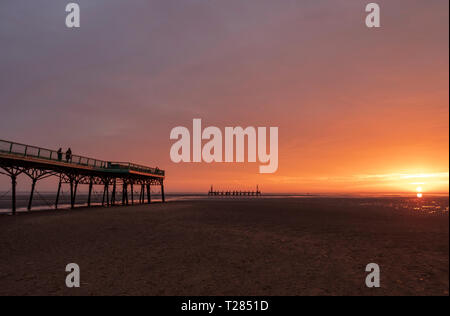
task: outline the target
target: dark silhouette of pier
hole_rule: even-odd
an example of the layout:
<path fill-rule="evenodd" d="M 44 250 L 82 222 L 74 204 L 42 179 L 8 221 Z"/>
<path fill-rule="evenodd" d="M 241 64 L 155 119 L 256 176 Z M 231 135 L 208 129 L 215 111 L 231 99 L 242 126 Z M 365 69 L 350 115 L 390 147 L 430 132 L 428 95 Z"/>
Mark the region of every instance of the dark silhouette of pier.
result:
<path fill-rule="evenodd" d="M 59 177 L 55 206 L 57 210 L 62 186 L 67 183 L 70 187 L 70 193 L 71 209 L 75 207 L 78 188 L 79 185 L 87 185 L 89 189 L 87 205 L 91 207 L 91 202 L 93 186 L 102 186 L 103 190 L 102 206 L 113 206 L 119 203 L 116 199 L 118 189 L 122 188 L 122 205 L 129 205 L 131 200 L 131 205 L 135 204 L 134 193 L 134 186 L 141 186 L 139 203 L 151 203 L 151 186 L 161 186 L 162 201 L 165 202 L 164 185 L 165 171 L 157 168 L 152 168 L 131 163 L 109 162 L 70 154 L 70 159 L 62 159 L 61 152 L 48 149 L 0 140 L 0 174 L 11 177 L 12 207 L 12 214 L 16 214 L 16 195 L 17 177 L 23 173 L 31 179 L 31 191 L 27 210 L 31 210 L 36 185 L 38 181 L 51 177 Z M 131 197 L 129 200 L 129 191 L 130 187 Z"/>
<path fill-rule="evenodd" d="M 214 190 L 213 186 L 211 186 L 209 193 L 208 191 L 208 196 L 248 196 L 246 197 L 253 196 L 261 196 L 262 194 L 260 190 L 259 191 L 259 186 L 256 187 L 256 191 L 248 191 L 236 190 L 220 191 Z"/>

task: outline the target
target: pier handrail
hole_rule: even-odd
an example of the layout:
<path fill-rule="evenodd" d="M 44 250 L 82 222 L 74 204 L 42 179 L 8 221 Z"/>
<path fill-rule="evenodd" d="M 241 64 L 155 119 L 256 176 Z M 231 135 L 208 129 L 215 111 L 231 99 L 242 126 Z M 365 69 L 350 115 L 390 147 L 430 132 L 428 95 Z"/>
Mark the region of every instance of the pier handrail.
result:
<path fill-rule="evenodd" d="M 64 162 L 77 165 L 94 167 L 95 168 L 107 168 L 107 162 L 100 160 L 77 155 L 72 155 L 70 161 L 65 160 L 65 153 L 62 153 L 61 159 L 59 159 L 57 151 L 41 147 L 34 146 L 3 140 L 0 139 L 0 152 L 28 157 L 43 159 L 51 161 L 60 162 Z"/>
<path fill-rule="evenodd" d="M 117 166 L 123 167 L 119 169 L 124 169 L 164 176 L 165 172 L 156 168 L 152 168 L 129 163 L 115 163 L 77 155 L 72 155 L 69 161 L 66 160 L 65 153 L 62 153 L 62 157 L 58 155 L 57 151 L 45 148 L 22 144 L 20 143 L 12 142 L 0 139 L 0 152 L 26 157 L 37 158 L 57 162 L 62 162 L 81 166 L 85 166 L 102 169 L 117 169 Z"/>
<path fill-rule="evenodd" d="M 152 174 L 165 176 L 165 171 L 158 168 L 152 168 L 132 163 L 124 162 L 111 162 L 109 168 L 122 169 L 127 169 L 138 172 L 150 173 Z"/>

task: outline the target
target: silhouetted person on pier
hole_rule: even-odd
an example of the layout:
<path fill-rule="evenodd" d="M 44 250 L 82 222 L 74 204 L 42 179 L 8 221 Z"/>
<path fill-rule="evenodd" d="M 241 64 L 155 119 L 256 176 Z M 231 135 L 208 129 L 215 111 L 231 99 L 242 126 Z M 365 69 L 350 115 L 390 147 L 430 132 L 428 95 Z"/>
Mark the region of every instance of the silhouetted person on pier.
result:
<path fill-rule="evenodd" d="M 58 160 L 61 161 L 62 161 L 63 153 L 62 152 L 62 148 L 58 148 L 60 149 L 57 151 Z"/>
<path fill-rule="evenodd" d="M 72 152 L 71 148 L 69 148 L 66 153 L 66 158 L 67 162 L 71 162 L 72 160 Z"/>

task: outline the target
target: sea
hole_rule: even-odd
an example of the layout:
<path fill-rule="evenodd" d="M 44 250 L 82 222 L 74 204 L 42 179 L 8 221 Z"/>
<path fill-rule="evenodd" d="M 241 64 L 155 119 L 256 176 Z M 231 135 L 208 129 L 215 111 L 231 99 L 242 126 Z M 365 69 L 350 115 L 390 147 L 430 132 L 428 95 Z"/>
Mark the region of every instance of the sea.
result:
<path fill-rule="evenodd" d="M 228 196 L 218 196 L 210 197 L 206 194 L 198 193 L 168 193 L 166 196 L 166 202 L 179 201 L 224 200 L 242 200 L 265 199 L 303 199 L 307 198 L 314 199 L 352 199 L 361 206 L 371 206 L 390 207 L 396 210 L 409 209 L 413 211 L 432 213 L 448 213 L 449 209 L 449 194 L 424 194 L 423 198 L 419 198 L 414 194 L 369 194 L 365 193 L 357 194 L 306 194 L 302 193 L 296 194 L 289 193 L 283 194 L 264 194 L 258 197 Z M 56 193 L 44 192 L 36 191 L 33 197 L 32 206 L 32 211 L 50 210 L 55 209 Z M 11 214 L 11 192 L 0 192 L 0 215 L 6 215 Z M 16 196 L 17 213 L 29 212 L 27 208 L 30 196 L 30 192 L 18 192 Z M 70 196 L 69 192 L 62 192 L 59 199 L 58 209 L 62 210 L 70 208 Z M 91 202 L 91 206 L 101 206 L 104 192 L 93 191 Z M 87 207 L 88 193 L 77 193 L 76 203 L 76 207 Z M 161 202 L 163 197 L 158 193 L 152 193 L 152 202 Z M 121 204 L 122 200 L 121 192 L 116 195 L 117 206 Z M 139 192 L 135 192 L 134 197 L 136 205 L 139 201 Z"/>

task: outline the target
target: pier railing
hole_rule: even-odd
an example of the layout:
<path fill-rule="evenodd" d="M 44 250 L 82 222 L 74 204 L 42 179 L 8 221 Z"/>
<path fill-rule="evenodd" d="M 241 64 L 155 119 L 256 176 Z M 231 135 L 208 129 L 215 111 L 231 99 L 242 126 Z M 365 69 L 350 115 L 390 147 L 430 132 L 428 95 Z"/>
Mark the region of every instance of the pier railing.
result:
<path fill-rule="evenodd" d="M 120 169 L 131 170 L 133 171 L 147 173 L 164 176 L 165 174 L 164 170 L 161 170 L 157 168 L 151 168 L 144 166 L 131 163 L 110 162 L 108 166 L 109 169 Z"/>
<path fill-rule="evenodd" d="M 18 156 L 42 159 L 57 162 L 62 162 L 81 166 L 85 166 L 102 169 L 123 169 L 164 176 L 165 172 L 156 168 L 151 168 L 130 163 L 116 163 L 75 155 L 71 155 L 70 159 L 66 159 L 66 153 L 58 153 L 58 151 L 13 142 L 2 140 L 0 138 L 0 152 Z"/>
<path fill-rule="evenodd" d="M 71 155 L 71 157 L 68 161 L 66 158 L 65 153 L 58 153 L 57 151 L 39 147 L 27 145 L 23 144 L 0 140 L 0 152 L 26 157 L 36 158 L 43 159 L 51 161 L 60 162 L 64 162 L 84 166 L 88 166 L 96 168 L 107 168 L 108 164 L 107 162 L 91 158 L 75 155 Z"/>

